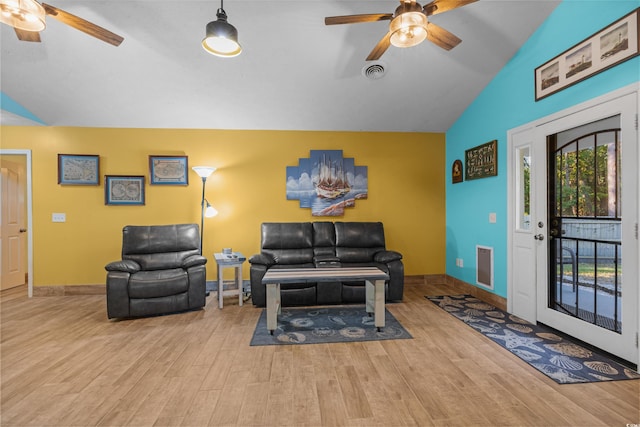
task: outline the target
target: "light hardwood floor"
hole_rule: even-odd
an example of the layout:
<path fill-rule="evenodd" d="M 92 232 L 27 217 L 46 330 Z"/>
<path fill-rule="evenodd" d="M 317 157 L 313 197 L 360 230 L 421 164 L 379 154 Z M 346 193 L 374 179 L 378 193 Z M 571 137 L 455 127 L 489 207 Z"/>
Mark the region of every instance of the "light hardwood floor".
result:
<path fill-rule="evenodd" d="M 143 426 L 147 425 L 312 426 L 622 426 L 640 422 L 640 380 L 570 385 L 559 385 L 425 299 L 425 295 L 458 293 L 446 285 L 406 284 L 404 302 L 386 306 L 415 338 L 411 339 L 361 343 L 250 347 L 249 343 L 260 311 L 249 303 L 239 308 L 236 298 L 227 298 L 223 310 L 218 310 L 214 292 L 204 310 L 168 316 L 122 321 L 107 321 L 104 295 L 26 298 L 26 288 L 0 293 L 1 314 L 1 426 Z"/>

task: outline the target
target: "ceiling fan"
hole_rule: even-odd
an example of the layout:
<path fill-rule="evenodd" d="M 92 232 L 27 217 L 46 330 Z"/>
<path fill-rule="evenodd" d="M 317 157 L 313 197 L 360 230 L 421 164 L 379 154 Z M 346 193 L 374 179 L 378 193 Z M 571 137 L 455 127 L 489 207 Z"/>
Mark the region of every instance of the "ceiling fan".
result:
<path fill-rule="evenodd" d="M 0 0 L 0 22 L 1 22 L 13 27 L 19 40 L 33 42 L 39 42 L 41 41 L 39 32 L 45 29 L 45 14 L 55 19 L 100 40 L 118 47 L 124 39 L 120 36 L 106 29 L 56 7 L 43 3 L 39 3 L 34 0 Z"/>
<path fill-rule="evenodd" d="M 366 14 L 325 17 L 325 25 L 347 24 L 390 20 L 389 30 L 373 49 L 366 59 L 367 61 L 379 59 L 385 52 L 391 44 L 397 47 L 413 47 L 426 39 L 446 50 L 450 50 L 459 44 L 461 40 L 450 32 L 428 21 L 427 17 L 461 7 L 478 0 L 434 0 L 423 7 L 414 0 L 400 0 L 400 4 L 393 13 Z"/>

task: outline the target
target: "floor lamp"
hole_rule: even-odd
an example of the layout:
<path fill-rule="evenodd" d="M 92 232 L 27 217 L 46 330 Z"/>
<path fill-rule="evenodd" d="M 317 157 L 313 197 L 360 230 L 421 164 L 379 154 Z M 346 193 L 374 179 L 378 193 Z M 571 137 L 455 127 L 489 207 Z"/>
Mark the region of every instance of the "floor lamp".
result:
<path fill-rule="evenodd" d="M 211 205 L 205 197 L 206 180 L 216 169 L 215 167 L 207 166 L 195 166 L 191 168 L 201 177 L 202 181 L 202 190 L 201 213 L 200 238 L 200 253 L 202 256 L 203 250 L 203 242 L 204 220 L 205 217 L 212 217 L 218 214 L 217 210 L 211 206 Z"/>

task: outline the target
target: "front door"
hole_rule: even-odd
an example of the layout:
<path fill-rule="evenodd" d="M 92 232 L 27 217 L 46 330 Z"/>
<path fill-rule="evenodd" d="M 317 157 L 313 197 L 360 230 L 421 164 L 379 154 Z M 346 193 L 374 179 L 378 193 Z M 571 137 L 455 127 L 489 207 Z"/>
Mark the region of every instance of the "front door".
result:
<path fill-rule="evenodd" d="M 537 250 L 537 321 L 552 327 L 634 363 L 638 361 L 636 338 L 638 327 L 638 264 L 636 228 L 638 220 L 637 133 L 634 126 L 636 98 L 633 94 L 579 112 L 539 127 L 536 131 L 536 143 L 546 145 L 546 162 L 537 162 L 537 173 L 546 179 L 544 195 L 546 203 L 537 203 L 536 217 L 540 219 L 540 233 L 535 235 Z"/>

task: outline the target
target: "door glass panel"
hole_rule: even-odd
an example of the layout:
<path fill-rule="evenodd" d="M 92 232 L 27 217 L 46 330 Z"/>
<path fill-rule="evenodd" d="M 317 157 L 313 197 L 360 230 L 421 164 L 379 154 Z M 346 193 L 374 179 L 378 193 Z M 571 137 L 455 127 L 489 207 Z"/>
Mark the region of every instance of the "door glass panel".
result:
<path fill-rule="evenodd" d="M 531 162 L 530 147 L 522 147 L 517 150 L 518 160 L 518 180 L 517 205 L 518 209 L 517 213 L 519 230 L 530 230 L 531 225 L 530 223 L 531 179 Z"/>
<path fill-rule="evenodd" d="M 549 186 L 550 249 L 549 307 L 558 311 L 606 329 L 621 333 L 621 313 L 622 283 L 620 181 L 620 116 L 611 118 L 553 135 L 548 138 L 549 152 L 552 157 L 551 165 L 555 170 L 548 175 L 552 181 Z"/>

